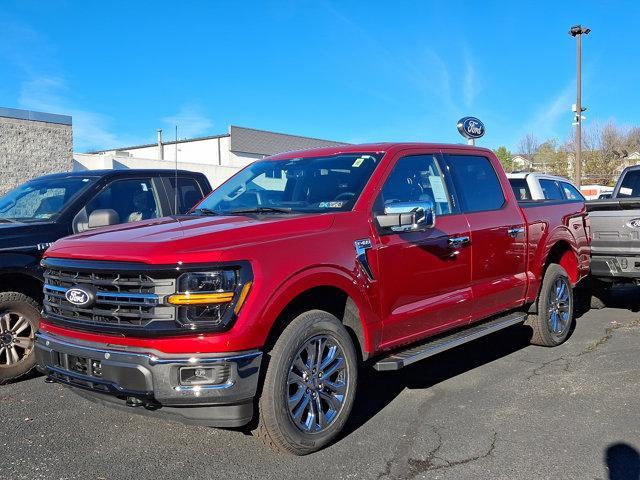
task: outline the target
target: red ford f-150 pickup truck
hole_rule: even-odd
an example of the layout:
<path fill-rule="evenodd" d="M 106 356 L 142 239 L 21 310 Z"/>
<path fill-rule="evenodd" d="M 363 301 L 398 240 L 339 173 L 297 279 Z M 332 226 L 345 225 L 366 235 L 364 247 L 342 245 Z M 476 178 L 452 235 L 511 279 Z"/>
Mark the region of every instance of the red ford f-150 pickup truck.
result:
<path fill-rule="evenodd" d="M 38 364 L 49 380 L 69 385 L 89 399 L 110 405 L 136 407 L 138 412 L 224 427 L 252 426 L 271 448 L 304 455 L 325 446 L 341 431 L 353 405 L 360 364 L 383 370 L 394 370 L 518 322 L 529 324 L 534 344 L 553 346 L 566 340 L 572 325 L 574 285 L 589 272 L 589 249 L 584 202 L 578 199 L 518 203 L 500 164 L 490 150 L 468 146 L 398 143 L 345 146 L 286 153 L 255 162 L 224 183 L 187 215 L 173 216 L 79 234 L 56 242 L 46 253 L 44 316 L 36 341 Z"/>

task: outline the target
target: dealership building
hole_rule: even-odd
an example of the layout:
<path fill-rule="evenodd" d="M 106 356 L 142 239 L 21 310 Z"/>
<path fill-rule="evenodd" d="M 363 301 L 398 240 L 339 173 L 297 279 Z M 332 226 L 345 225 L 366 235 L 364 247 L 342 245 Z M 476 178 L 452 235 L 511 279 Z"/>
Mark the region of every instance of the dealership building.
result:
<path fill-rule="evenodd" d="M 70 170 L 72 166 L 72 120 L 71 116 L 0 107 L 0 173 L 0 196 L 27 180 L 45 174 Z"/>
<path fill-rule="evenodd" d="M 340 142 L 234 126 L 230 126 L 228 133 L 174 141 L 164 141 L 161 130 L 158 131 L 157 143 L 122 147 L 83 154 L 74 153 L 74 170 L 90 169 L 149 168 L 175 168 L 177 159 L 178 168 L 202 172 L 208 177 L 213 186 L 217 186 L 241 168 L 258 159 L 286 151 L 335 146 L 345 144 Z"/>

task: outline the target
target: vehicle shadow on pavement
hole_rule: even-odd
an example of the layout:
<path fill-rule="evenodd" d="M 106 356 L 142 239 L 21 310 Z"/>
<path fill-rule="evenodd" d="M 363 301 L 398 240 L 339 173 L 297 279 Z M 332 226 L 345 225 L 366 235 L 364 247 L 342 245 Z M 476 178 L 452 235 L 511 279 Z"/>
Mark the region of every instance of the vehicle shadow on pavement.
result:
<path fill-rule="evenodd" d="M 358 392 L 352 412 L 341 437 L 348 436 L 369 421 L 394 400 L 405 388 L 414 389 L 427 389 L 449 379 L 514 353 L 530 345 L 531 328 L 523 325 L 516 325 L 416 363 L 398 371 L 384 372 L 376 372 L 369 364 L 361 368 Z M 580 318 L 589 311 L 588 299 L 577 295 L 575 299 L 573 330 Z"/>
<path fill-rule="evenodd" d="M 363 367 L 360 372 L 358 392 L 352 412 L 342 435 L 347 436 L 362 426 L 375 416 L 396 398 L 405 388 L 414 389 L 427 389 L 444 381 L 506 356 L 529 346 L 530 331 L 529 327 L 518 325 L 479 339 L 404 368 L 398 371 L 386 372 L 377 372 L 369 365 Z"/>
<path fill-rule="evenodd" d="M 626 443 L 616 443 L 608 446 L 605 452 L 605 462 L 607 466 L 609 480 L 640 480 L 640 453 L 633 447 Z"/>

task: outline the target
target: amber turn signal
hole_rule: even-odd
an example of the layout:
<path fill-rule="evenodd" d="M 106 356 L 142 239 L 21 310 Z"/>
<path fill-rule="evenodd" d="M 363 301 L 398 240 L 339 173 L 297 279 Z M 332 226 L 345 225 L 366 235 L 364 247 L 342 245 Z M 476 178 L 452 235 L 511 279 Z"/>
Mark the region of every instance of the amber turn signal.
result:
<path fill-rule="evenodd" d="M 170 295 L 167 300 L 169 304 L 178 305 L 195 305 L 212 304 L 227 303 L 232 301 L 234 293 L 232 292 L 222 292 L 218 293 L 183 293 Z"/>

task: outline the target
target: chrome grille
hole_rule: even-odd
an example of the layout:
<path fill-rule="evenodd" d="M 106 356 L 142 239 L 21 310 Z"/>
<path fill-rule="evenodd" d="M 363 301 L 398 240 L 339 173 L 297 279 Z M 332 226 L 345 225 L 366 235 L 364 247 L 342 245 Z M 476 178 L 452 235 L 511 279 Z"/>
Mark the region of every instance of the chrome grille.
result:
<path fill-rule="evenodd" d="M 175 280 L 171 278 L 155 278 L 146 274 L 134 272 L 114 272 L 88 271 L 57 266 L 46 268 L 44 275 L 44 313 L 46 318 L 59 322 L 82 326 L 102 327 L 116 331 L 148 329 L 163 330 L 175 330 L 175 307 L 162 304 L 164 296 L 175 292 Z M 80 307 L 69 302 L 65 295 L 68 290 L 80 286 L 87 286 L 95 290 L 95 303 L 89 307 Z"/>

